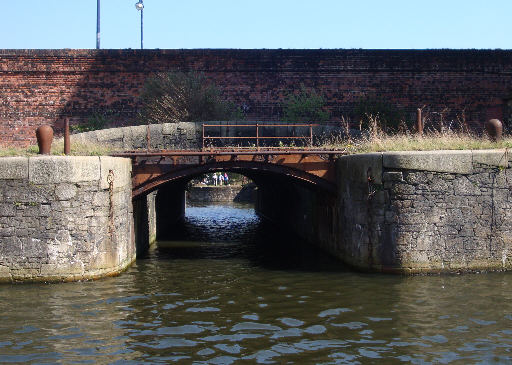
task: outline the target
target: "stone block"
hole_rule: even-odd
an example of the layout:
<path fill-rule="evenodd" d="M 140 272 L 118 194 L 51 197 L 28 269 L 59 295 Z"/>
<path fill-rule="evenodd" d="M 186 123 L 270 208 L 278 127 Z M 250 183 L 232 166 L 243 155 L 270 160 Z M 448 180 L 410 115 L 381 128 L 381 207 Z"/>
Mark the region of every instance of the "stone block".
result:
<path fill-rule="evenodd" d="M 60 184 L 55 187 L 55 193 L 57 200 L 63 201 L 64 200 L 70 200 L 74 198 L 75 198 L 78 189 L 77 189 L 76 185 L 72 184 L 64 183 L 65 184 Z"/>
<path fill-rule="evenodd" d="M 454 180 L 453 184 L 454 188 L 454 194 L 458 196 L 478 196 L 482 195 L 482 193 L 479 186 L 476 182 L 471 182 L 468 178 L 464 177 L 461 177 L 461 178 Z"/>
<path fill-rule="evenodd" d="M 176 124 L 174 123 L 166 123 L 162 124 L 162 134 L 165 135 L 172 135 L 176 134 Z"/>
<path fill-rule="evenodd" d="M 0 203 L 0 217 L 14 217 L 16 214 L 16 202 L 9 202 L 5 203 Z"/>
<path fill-rule="evenodd" d="M 389 152 L 383 153 L 383 161 L 382 163 L 384 168 L 397 169 L 412 170 L 436 172 L 445 172 L 463 174 L 469 174 L 473 171 L 472 158 L 472 151 L 409 151 L 407 152 Z"/>
<path fill-rule="evenodd" d="M 96 130 L 97 136 L 97 138 L 98 142 L 103 143 L 101 142 L 107 143 L 113 145 L 116 147 L 121 146 L 124 135 L 124 133 L 123 128 L 112 128 L 108 129 Z"/>
<path fill-rule="evenodd" d="M 108 179 L 109 171 L 112 170 L 113 174 L 113 185 L 114 189 L 121 188 L 132 185 L 131 176 L 132 167 L 130 159 L 116 157 L 100 156 L 100 170 L 101 168 L 100 177 L 101 181 L 100 186 L 101 189 L 109 189 L 109 184 Z"/>
<path fill-rule="evenodd" d="M 0 180 L 11 180 L 28 179 L 29 163 L 28 164 L 29 159 L 26 157 L 2 157 L 0 160 Z"/>
<path fill-rule="evenodd" d="M 392 181 L 399 182 L 403 181 L 403 176 L 402 172 L 388 171 L 387 171 L 382 174 L 382 181 L 386 182 L 388 181 Z"/>
<path fill-rule="evenodd" d="M 382 184 L 382 153 L 369 153 L 367 154 L 353 155 L 340 157 L 337 161 L 337 173 L 339 181 L 343 181 L 347 180 L 363 184 L 367 184 L 368 180 L 368 176 L 371 176 L 373 184 Z"/>
<path fill-rule="evenodd" d="M 87 156 L 40 156 L 29 158 L 29 181 L 35 184 L 70 183 L 94 181 L 98 181 L 100 177 L 100 165 L 99 157 Z"/>
<path fill-rule="evenodd" d="M 506 149 L 500 149 L 496 150 L 472 150 L 473 160 L 473 164 L 486 165 L 492 167 L 498 167 L 507 168 L 509 163 L 509 159 L 511 158 L 512 154 Z"/>
<path fill-rule="evenodd" d="M 162 149 L 164 148 L 163 143 L 162 125 L 160 124 L 151 124 L 149 125 L 150 129 L 150 145 L 151 149 Z M 146 133 L 147 135 L 147 130 Z"/>

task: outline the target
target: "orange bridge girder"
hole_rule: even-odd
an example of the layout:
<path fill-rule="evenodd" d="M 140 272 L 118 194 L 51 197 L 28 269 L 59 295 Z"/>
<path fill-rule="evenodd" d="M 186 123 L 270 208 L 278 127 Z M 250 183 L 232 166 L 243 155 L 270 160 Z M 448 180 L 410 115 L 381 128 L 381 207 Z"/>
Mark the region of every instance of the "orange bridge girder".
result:
<path fill-rule="evenodd" d="M 192 177 L 211 172 L 224 170 L 242 173 L 251 172 L 255 173 L 266 172 L 291 177 L 301 182 L 310 184 L 335 194 L 336 182 L 334 156 L 346 154 L 342 151 L 328 150 L 292 149 L 294 150 L 250 150 L 234 151 L 218 150 L 204 151 L 182 150 L 136 151 L 130 151 L 114 154 L 114 156 L 131 158 L 133 166 L 132 175 L 132 196 L 135 197 L 146 194 L 156 189 L 161 185 L 170 181 Z"/>

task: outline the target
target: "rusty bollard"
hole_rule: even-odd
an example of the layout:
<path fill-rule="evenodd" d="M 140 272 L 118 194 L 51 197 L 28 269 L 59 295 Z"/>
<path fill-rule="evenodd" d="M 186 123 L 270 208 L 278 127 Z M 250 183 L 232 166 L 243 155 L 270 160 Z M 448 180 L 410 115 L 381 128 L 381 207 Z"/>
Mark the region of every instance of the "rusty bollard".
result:
<path fill-rule="evenodd" d="M 497 119 L 489 119 L 485 124 L 485 129 L 488 136 L 493 142 L 497 142 L 501 141 L 502 137 L 503 127 L 501 122 Z"/>
<path fill-rule="evenodd" d="M 69 155 L 70 153 L 70 133 L 69 122 L 69 118 L 66 118 L 65 120 L 64 139 L 64 153 L 65 155 Z"/>
<path fill-rule="evenodd" d="M 53 138 L 53 132 L 54 134 L 52 127 L 48 125 L 44 125 L 39 127 L 36 129 L 36 136 L 39 149 L 39 154 L 50 154 L 51 150 L 51 146 Z"/>

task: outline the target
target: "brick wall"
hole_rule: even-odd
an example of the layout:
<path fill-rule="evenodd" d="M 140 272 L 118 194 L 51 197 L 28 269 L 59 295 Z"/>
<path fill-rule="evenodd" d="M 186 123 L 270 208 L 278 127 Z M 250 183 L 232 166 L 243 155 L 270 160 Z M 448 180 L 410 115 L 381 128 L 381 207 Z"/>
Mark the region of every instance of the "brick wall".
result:
<path fill-rule="evenodd" d="M 352 114 L 355 106 L 363 97 L 375 95 L 404 110 L 408 117 L 412 119 L 415 108 L 424 106 L 433 113 L 446 111 L 446 118 L 454 118 L 464 111 L 467 120 L 482 121 L 490 117 L 507 118 L 509 113 L 507 104 L 512 97 L 512 51 L 492 50 L 207 50 L 0 50 L 0 145 L 24 145 L 35 142 L 34 128 L 47 123 L 54 125 L 59 133 L 65 117 L 70 117 L 73 123 L 85 120 L 95 112 L 105 113 L 120 126 L 133 122 L 140 107 L 138 97 L 145 78 L 153 72 L 170 70 L 197 71 L 202 72 L 222 89 L 225 97 L 247 108 L 247 120 L 274 120 L 280 118 L 281 105 L 287 94 L 298 88 L 301 83 L 318 91 L 326 97 L 333 120 Z"/>

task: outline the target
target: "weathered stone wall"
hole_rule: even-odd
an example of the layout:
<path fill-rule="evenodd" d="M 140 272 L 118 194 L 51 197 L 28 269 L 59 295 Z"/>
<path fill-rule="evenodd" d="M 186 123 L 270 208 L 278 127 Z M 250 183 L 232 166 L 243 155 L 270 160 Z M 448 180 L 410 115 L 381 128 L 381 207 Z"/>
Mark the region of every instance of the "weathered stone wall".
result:
<path fill-rule="evenodd" d="M 80 133 L 71 135 L 71 143 L 91 143 L 107 145 L 118 150 L 148 149 L 148 144 L 151 149 L 199 149 L 203 147 L 203 123 L 165 123 L 163 124 L 151 124 L 148 129 L 147 125 L 113 128 Z M 275 126 L 283 123 L 275 122 L 258 122 L 260 136 L 309 136 L 310 132 L 308 126 L 281 127 Z M 239 128 L 231 127 L 205 127 L 205 136 L 220 137 L 252 137 L 256 136 L 256 127 L 243 127 Z M 315 144 L 320 139 L 339 134 L 341 130 L 340 125 L 315 125 L 312 130 Z M 239 139 L 215 140 L 211 139 L 206 141 L 206 148 L 212 145 L 220 146 L 223 142 L 230 146 L 235 146 L 241 143 Z M 235 122 L 216 121 L 204 123 L 208 125 L 233 125 L 240 124 L 244 125 L 255 124 L 247 121 Z M 256 144 L 255 140 L 244 140 L 245 146 L 249 143 Z M 277 141 L 265 140 L 260 143 L 269 143 Z M 298 144 L 302 142 L 294 140 Z M 290 142 L 286 139 L 285 144 Z"/>
<path fill-rule="evenodd" d="M 0 145 L 25 145 L 35 142 L 34 129 L 43 124 L 52 124 L 60 134 L 64 119 L 70 117 L 72 123 L 86 122 L 95 112 L 105 116 L 117 125 L 124 125 L 135 120 L 141 107 L 139 96 L 146 78 L 154 72 L 178 70 L 200 72 L 221 88 L 224 97 L 246 110 L 246 120 L 279 120 L 282 115 L 282 105 L 288 94 L 298 90 L 302 84 L 324 95 L 333 121 L 343 116 L 350 116 L 364 97 L 378 96 L 405 111 L 407 118 L 414 118 L 415 108 L 426 106 L 432 113 L 446 111 L 445 117 L 453 119 L 464 112 L 467 120 L 480 122 L 492 117 L 509 120 L 512 106 L 512 51 L 508 50 L 261 50 L 199 49 L 195 50 L 0 50 L 0 88 L 2 95 L 0 106 Z"/>
<path fill-rule="evenodd" d="M 512 208 L 510 156 L 507 150 L 488 151 L 447 151 L 388 153 L 343 157 L 338 161 L 340 186 L 339 197 L 341 239 L 338 244 L 340 255 L 349 263 L 359 268 L 410 273 L 425 272 L 492 270 L 505 270 L 512 269 L 510 253 L 512 249 Z"/>
<path fill-rule="evenodd" d="M 34 157 L 12 157 L 0 158 L 0 281 L 14 282 L 19 281 L 61 281 L 90 279 L 118 273 L 127 267 L 135 258 L 135 249 L 133 235 L 131 190 L 131 164 L 128 159 L 101 157 L 38 156 Z M 112 171 L 113 185 L 109 184 L 109 172 Z"/>
<path fill-rule="evenodd" d="M 200 123 L 167 123 L 165 124 L 152 124 L 149 128 L 149 147 L 153 149 L 198 149 L 202 144 L 202 128 Z M 115 149 L 122 150 L 148 149 L 148 128 L 146 124 L 139 126 L 133 126 L 107 129 L 75 134 L 71 135 L 71 143 L 90 143 L 105 144 Z"/>
<path fill-rule="evenodd" d="M 225 185 L 223 186 L 195 186 L 188 188 L 186 196 L 187 201 L 196 202 L 254 202 L 255 196 L 254 185 L 244 187 L 240 185 Z"/>
<path fill-rule="evenodd" d="M 429 273 L 512 269 L 512 196 L 511 192 L 512 174 L 511 165 L 512 157 L 507 150 L 483 151 L 388 152 L 340 157 L 337 162 L 338 191 L 336 196 L 284 181 L 259 189 L 257 209 L 268 218 L 291 229 L 312 243 L 318 245 L 351 266 L 362 270 L 405 273 Z"/>

